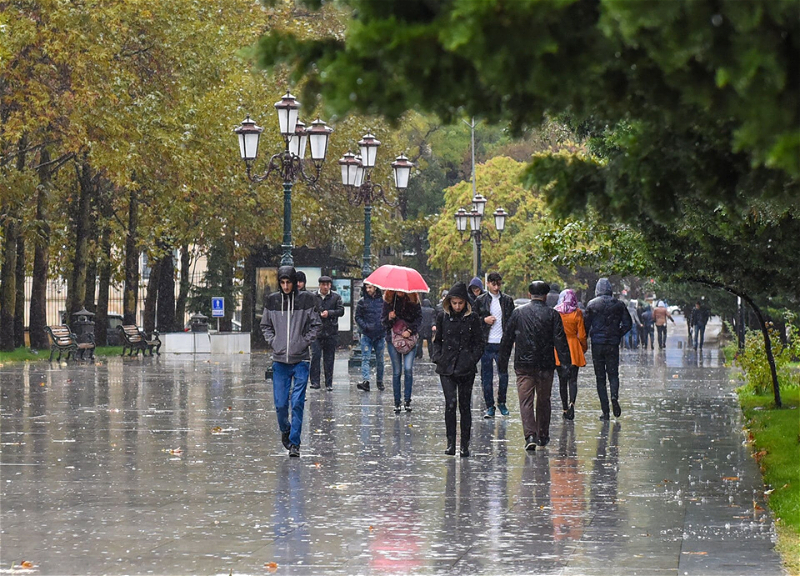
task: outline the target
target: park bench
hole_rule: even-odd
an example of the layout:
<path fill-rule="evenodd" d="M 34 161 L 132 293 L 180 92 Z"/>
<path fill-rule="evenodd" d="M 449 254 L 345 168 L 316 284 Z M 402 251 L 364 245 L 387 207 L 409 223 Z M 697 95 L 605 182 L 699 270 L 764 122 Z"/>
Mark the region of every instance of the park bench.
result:
<path fill-rule="evenodd" d="M 123 350 L 122 355 L 125 355 L 126 347 L 129 351 L 129 356 L 136 354 L 141 350 L 144 357 L 149 350 L 151 357 L 155 348 L 156 354 L 160 355 L 160 348 L 162 344 L 160 340 L 158 332 L 154 330 L 152 339 L 148 339 L 145 333 L 135 325 L 122 325 L 117 327 L 123 344 Z"/>
<path fill-rule="evenodd" d="M 91 341 L 87 342 L 79 343 L 77 337 L 67 325 L 58 325 L 56 326 L 46 326 L 45 329 L 51 341 L 51 351 L 49 360 L 52 361 L 54 353 L 58 351 L 58 356 L 57 360 L 60 361 L 63 353 L 66 352 L 65 359 L 69 359 L 70 355 L 74 358 L 77 356 L 84 360 L 86 352 L 89 352 L 89 358 L 93 357 L 95 346 L 92 335 L 88 335 Z"/>

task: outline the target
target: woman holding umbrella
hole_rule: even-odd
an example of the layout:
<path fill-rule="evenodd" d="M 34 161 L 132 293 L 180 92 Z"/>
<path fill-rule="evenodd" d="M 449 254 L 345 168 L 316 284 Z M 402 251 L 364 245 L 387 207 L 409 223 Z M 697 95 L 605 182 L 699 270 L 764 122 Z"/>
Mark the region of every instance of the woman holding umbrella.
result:
<path fill-rule="evenodd" d="M 418 272 L 412 269 L 398 266 L 384 265 L 371 274 L 365 281 L 371 283 L 384 291 L 384 300 L 382 314 L 382 322 L 387 331 L 386 340 L 392 366 L 395 413 L 401 413 L 401 377 L 404 373 L 404 407 L 407 412 L 411 412 L 411 398 L 413 383 L 413 368 L 419 329 L 421 325 L 422 317 L 419 292 L 428 292 L 428 287 Z"/>

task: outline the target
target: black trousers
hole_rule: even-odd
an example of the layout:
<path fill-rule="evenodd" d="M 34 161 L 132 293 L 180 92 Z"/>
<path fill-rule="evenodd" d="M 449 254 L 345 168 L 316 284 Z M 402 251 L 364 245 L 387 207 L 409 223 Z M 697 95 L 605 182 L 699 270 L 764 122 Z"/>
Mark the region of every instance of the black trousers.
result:
<path fill-rule="evenodd" d="M 596 386 L 603 413 L 609 413 L 609 400 L 606 379 L 607 378 L 610 385 L 612 399 L 618 399 L 619 391 L 619 346 L 611 344 L 592 344 L 592 355 L 593 363 L 596 379 Z"/>
<path fill-rule="evenodd" d="M 432 345 L 433 337 L 432 335 L 425 338 L 421 337 L 418 340 L 416 348 L 416 358 L 420 358 L 423 357 L 423 342 L 427 340 L 427 346 L 429 359 L 432 359 Z"/>
<path fill-rule="evenodd" d="M 577 389 L 578 373 L 579 367 L 574 365 L 562 366 L 557 367 L 557 371 L 559 379 L 559 387 L 563 410 L 567 410 L 570 403 L 574 403 L 577 395 Z"/>
<path fill-rule="evenodd" d="M 662 326 L 656 326 L 658 336 L 658 340 L 659 348 L 665 348 L 667 339 L 667 328 L 666 324 Z"/>
<path fill-rule="evenodd" d="M 471 436 L 471 398 L 475 373 L 465 376 L 451 376 L 439 375 L 445 399 L 445 421 L 447 438 L 455 440 L 456 435 L 456 413 L 457 407 L 460 415 L 461 444 L 465 445 L 469 443 Z"/>
<path fill-rule="evenodd" d="M 320 360 L 322 357 L 322 362 L 324 366 L 325 380 L 326 387 L 332 387 L 335 353 L 338 338 L 334 336 L 317 338 L 312 344 L 312 354 L 310 370 L 310 381 L 311 385 L 316 387 L 320 385 Z"/>

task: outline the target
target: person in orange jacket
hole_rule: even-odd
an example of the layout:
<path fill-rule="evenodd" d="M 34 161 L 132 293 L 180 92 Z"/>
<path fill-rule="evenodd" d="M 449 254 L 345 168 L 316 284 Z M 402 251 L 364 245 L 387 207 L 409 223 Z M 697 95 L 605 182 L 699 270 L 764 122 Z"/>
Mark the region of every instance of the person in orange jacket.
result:
<path fill-rule="evenodd" d="M 561 365 L 556 354 L 556 361 L 564 420 L 574 420 L 574 405 L 577 393 L 578 369 L 586 365 L 585 354 L 588 348 L 586 331 L 582 312 L 578 307 L 578 302 L 575 292 L 570 289 L 566 289 L 560 293 L 555 310 L 559 312 L 570 351 L 571 364 L 567 366 Z"/>

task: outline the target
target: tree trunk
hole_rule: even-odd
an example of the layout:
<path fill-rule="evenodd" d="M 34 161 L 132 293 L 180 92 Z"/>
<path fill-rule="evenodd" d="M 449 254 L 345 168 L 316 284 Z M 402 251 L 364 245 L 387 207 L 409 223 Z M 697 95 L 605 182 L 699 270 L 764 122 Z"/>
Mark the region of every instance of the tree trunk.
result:
<path fill-rule="evenodd" d="M 86 295 L 86 270 L 89 230 L 89 215 L 91 199 L 93 194 L 92 170 L 85 157 L 80 165 L 76 164 L 75 168 L 79 186 L 79 193 L 78 202 L 72 207 L 74 228 L 75 247 L 71 273 L 69 281 L 68 296 L 66 308 L 68 321 L 72 320 L 72 315 L 83 308 Z"/>
<path fill-rule="evenodd" d="M 25 239 L 20 228 L 17 238 L 17 245 L 16 268 L 15 272 L 16 296 L 14 315 L 14 329 L 15 347 L 21 347 L 25 345 L 24 338 L 24 321 L 25 287 Z"/>
<path fill-rule="evenodd" d="M 131 190 L 129 196 L 129 219 L 125 245 L 125 278 L 123 308 L 123 323 L 127 325 L 137 324 L 137 313 L 139 278 L 139 250 L 137 245 L 138 225 L 138 190 Z"/>
<path fill-rule="evenodd" d="M 235 269 L 236 264 L 234 254 L 235 232 L 231 226 L 229 235 L 223 239 L 223 246 L 225 258 L 225 262 L 224 269 L 226 273 L 223 279 L 223 293 L 229 296 L 233 294 Z M 221 332 L 228 332 L 232 331 L 232 321 L 235 309 L 235 298 L 226 298 L 225 307 L 225 316 L 221 318 L 219 324 Z"/>
<path fill-rule="evenodd" d="M 191 253 L 188 244 L 184 244 L 181 248 L 181 259 L 179 289 L 179 293 L 175 307 L 175 320 L 178 331 L 182 330 L 186 322 L 186 305 L 191 285 Z"/>
<path fill-rule="evenodd" d="M 156 308 L 159 284 L 159 279 L 162 263 L 162 258 L 154 261 L 150 271 L 147 288 L 147 292 L 145 300 L 143 316 L 143 329 L 145 333 L 150 334 L 155 328 L 155 324 Z"/>
<path fill-rule="evenodd" d="M 96 254 L 90 254 L 89 257 L 86 268 L 86 285 L 84 303 L 86 309 L 91 312 L 96 313 L 96 307 L 95 300 L 97 281 L 97 275 L 98 271 Z"/>
<path fill-rule="evenodd" d="M 764 340 L 764 345 L 766 354 L 770 369 L 773 386 L 773 391 L 776 408 L 781 408 L 782 406 L 779 383 L 775 361 L 772 349 L 771 340 L 768 327 L 764 317 L 760 309 L 749 296 L 742 294 L 742 298 L 747 302 L 756 315 L 759 323 Z"/>
<path fill-rule="evenodd" d="M 243 333 L 250 333 L 252 330 L 254 317 L 255 279 L 255 259 L 253 253 L 253 248 L 245 259 L 243 276 L 242 297 L 242 306 L 241 329 Z"/>
<path fill-rule="evenodd" d="M 50 227 L 48 219 L 49 199 L 51 180 L 53 172 L 49 164 L 50 156 L 47 149 L 42 149 L 40 156 L 40 166 L 38 170 L 39 185 L 37 198 L 36 223 L 34 238 L 34 254 L 32 290 L 30 304 L 30 321 L 29 330 L 31 349 L 45 349 L 49 347 L 49 342 L 45 330 L 47 323 L 47 296 L 46 291 L 48 275 L 49 259 Z"/>
<path fill-rule="evenodd" d="M 159 272 L 158 283 L 156 326 L 159 332 L 173 332 L 176 330 L 175 323 L 175 269 L 172 249 L 170 247 L 161 261 Z"/>
<path fill-rule="evenodd" d="M 13 351 L 15 347 L 15 329 L 14 314 L 16 307 L 16 271 L 18 216 L 16 208 L 6 207 L 6 213 L 4 229 L 2 269 L 0 271 L 0 351 Z"/>
<path fill-rule="evenodd" d="M 100 242 L 100 246 L 99 289 L 95 321 L 95 340 L 97 346 L 106 346 L 108 343 L 107 328 L 107 323 L 109 296 L 111 273 L 111 228 L 107 224 L 103 229 Z"/>

